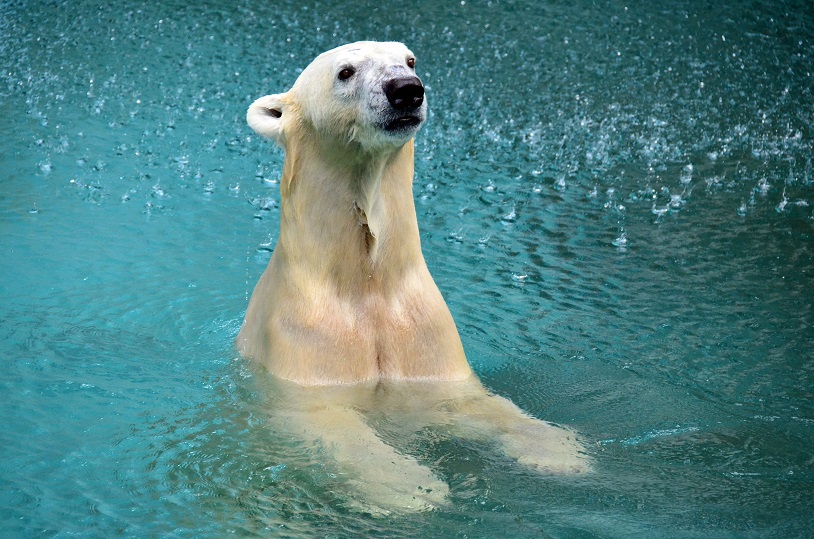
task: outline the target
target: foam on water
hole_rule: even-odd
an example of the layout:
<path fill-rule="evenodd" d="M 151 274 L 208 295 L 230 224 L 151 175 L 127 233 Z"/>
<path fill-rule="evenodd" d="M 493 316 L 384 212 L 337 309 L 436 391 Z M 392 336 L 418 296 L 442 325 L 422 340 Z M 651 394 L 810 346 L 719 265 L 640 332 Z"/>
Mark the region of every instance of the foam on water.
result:
<path fill-rule="evenodd" d="M 362 2 L 122 2 L 107 6 L 82 0 L 72 3 L 0 2 L 0 135 L 0 319 L 0 448 L 0 529 L 10 536 L 274 536 L 287 537 L 806 536 L 812 533 L 814 418 L 814 177 L 814 22 L 807 2 L 641 2 L 598 6 L 588 2 L 418 2 L 394 6 Z M 540 477 L 497 456 L 493 449 L 431 431 L 417 433 L 407 448 L 451 484 L 452 503 L 436 512 L 382 520 L 351 510 L 341 477 L 318 449 L 281 437 L 266 420 L 274 399 L 273 383 L 231 348 L 252 288 L 268 261 L 277 235 L 281 154 L 245 126 L 245 109 L 256 97 L 286 89 L 315 54 L 345 42 L 371 38 L 404 40 L 417 54 L 431 117 L 417 138 L 415 196 L 425 256 L 458 324 L 469 359 L 488 386 L 541 418 L 573 426 L 595 445 L 596 474 L 577 480 Z M 396 432 L 395 418 L 383 417 L 382 433 Z"/>

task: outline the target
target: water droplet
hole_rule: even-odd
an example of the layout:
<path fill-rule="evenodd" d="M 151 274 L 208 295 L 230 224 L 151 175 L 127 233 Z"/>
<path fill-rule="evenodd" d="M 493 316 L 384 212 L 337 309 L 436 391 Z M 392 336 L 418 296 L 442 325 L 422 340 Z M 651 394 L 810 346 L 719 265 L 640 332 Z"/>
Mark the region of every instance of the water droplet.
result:
<path fill-rule="evenodd" d="M 768 192 L 770 185 L 767 180 L 766 178 L 761 178 L 758 183 L 757 190 L 760 194 L 765 196 Z"/>
<path fill-rule="evenodd" d="M 280 475 L 285 471 L 286 465 L 284 464 L 277 464 L 279 465 L 270 466 L 264 469 L 264 471 L 268 472 L 269 478 L 273 481 L 277 481 Z"/>
<path fill-rule="evenodd" d="M 657 220 L 659 219 L 670 211 L 670 209 L 669 205 L 668 205 L 664 207 L 658 207 L 654 204 L 652 207 L 651 212 L 657 216 Z"/>
<path fill-rule="evenodd" d="M 782 199 L 780 203 L 775 208 L 778 213 L 783 213 L 785 210 L 786 205 L 788 204 L 789 200 L 786 195 L 786 192 L 785 187 L 782 194 Z"/>
<path fill-rule="evenodd" d="M 461 229 L 457 230 L 459 231 L 454 231 L 449 233 L 447 237 L 447 242 L 458 243 L 463 243 L 464 235 Z"/>
<path fill-rule="evenodd" d="M 628 242 L 627 235 L 624 229 L 622 229 L 620 235 L 615 239 L 611 242 L 613 246 L 617 247 L 617 251 L 621 252 L 625 252 L 627 250 Z"/>
<path fill-rule="evenodd" d="M 690 183 L 692 179 L 693 171 L 693 164 L 687 164 L 682 170 L 680 178 L 680 182 L 685 185 Z"/>

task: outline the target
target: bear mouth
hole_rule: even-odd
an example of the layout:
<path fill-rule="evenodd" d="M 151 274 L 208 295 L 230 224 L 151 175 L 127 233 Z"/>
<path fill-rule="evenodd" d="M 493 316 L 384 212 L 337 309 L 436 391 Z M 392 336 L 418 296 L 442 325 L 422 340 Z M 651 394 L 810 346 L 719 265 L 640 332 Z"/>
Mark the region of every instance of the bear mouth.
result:
<path fill-rule="evenodd" d="M 386 131 L 396 133 L 415 129 L 417 127 L 421 124 L 422 120 L 419 116 L 411 115 L 396 118 L 387 123 L 384 127 Z"/>

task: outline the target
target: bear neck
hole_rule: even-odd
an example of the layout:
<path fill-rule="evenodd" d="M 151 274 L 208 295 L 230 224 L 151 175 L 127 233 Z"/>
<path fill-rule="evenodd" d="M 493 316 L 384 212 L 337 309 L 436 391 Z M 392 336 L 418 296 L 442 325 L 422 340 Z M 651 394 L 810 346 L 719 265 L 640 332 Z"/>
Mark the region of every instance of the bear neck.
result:
<path fill-rule="evenodd" d="M 331 145 L 323 141 L 311 139 L 310 145 L 302 141 L 287 151 L 284 166 L 280 235 L 277 250 L 282 250 L 290 263 L 313 277 L 330 282 L 339 289 L 354 290 L 395 286 L 409 272 L 425 265 L 421 251 L 412 188 L 414 169 L 414 150 L 413 141 L 386 151 L 366 152 L 357 147 Z"/>

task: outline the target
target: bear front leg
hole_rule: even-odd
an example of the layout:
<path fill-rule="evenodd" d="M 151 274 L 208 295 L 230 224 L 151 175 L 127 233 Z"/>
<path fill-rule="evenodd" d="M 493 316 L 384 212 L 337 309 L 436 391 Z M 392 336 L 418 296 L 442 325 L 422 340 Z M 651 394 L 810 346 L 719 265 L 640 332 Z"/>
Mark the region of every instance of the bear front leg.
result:
<path fill-rule="evenodd" d="M 290 432 L 308 442 L 318 442 L 337 465 L 340 477 L 344 478 L 354 491 L 350 496 L 356 498 L 349 503 L 353 508 L 378 514 L 421 511 L 431 509 L 446 502 L 449 491 L 448 485 L 434 475 L 432 471 L 412 457 L 398 452 L 395 448 L 383 442 L 358 412 L 341 404 L 332 404 L 285 413 L 285 422 Z"/>
<path fill-rule="evenodd" d="M 531 417 L 507 399 L 490 393 L 475 379 L 467 382 L 465 389 L 461 391 L 453 406 L 455 430 L 463 437 L 487 441 L 496 440 L 506 455 L 515 459 L 522 464 L 544 473 L 559 474 L 576 474 L 590 472 L 591 462 L 583 445 L 574 431 Z"/>

